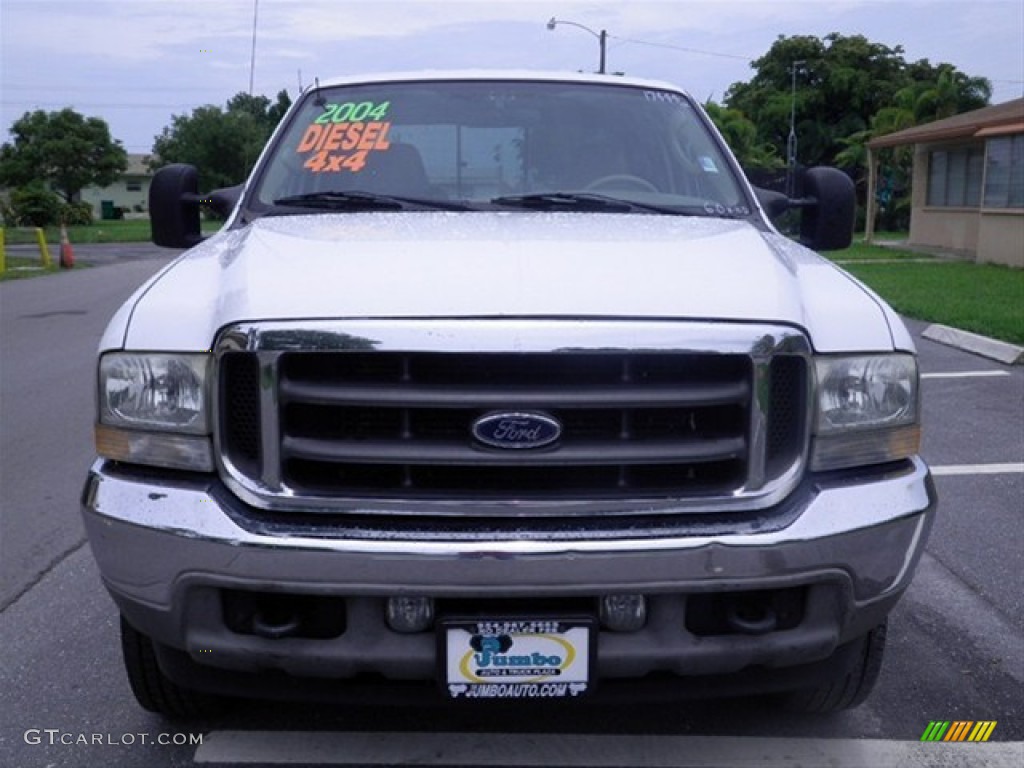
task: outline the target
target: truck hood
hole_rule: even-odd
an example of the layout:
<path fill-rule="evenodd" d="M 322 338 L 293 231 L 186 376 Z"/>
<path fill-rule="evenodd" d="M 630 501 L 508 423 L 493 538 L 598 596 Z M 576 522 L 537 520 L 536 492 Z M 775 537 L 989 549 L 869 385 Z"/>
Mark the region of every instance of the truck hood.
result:
<path fill-rule="evenodd" d="M 185 254 L 137 292 L 132 306 L 116 317 L 103 342 L 110 348 L 184 350 L 208 349 L 220 328 L 238 321 L 353 318 L 506 317 L 625 318 L 786 323 L 804 330 L 818 351 L 880 351 L 894 348 L 889 313 L 874 295 L 829 262 L 777 234 L 762 231 L 747 221 L 660 215 L 512 212 L 401 212 L 335 213 L 262 218 L 242 229 L 219 233 Z"/>

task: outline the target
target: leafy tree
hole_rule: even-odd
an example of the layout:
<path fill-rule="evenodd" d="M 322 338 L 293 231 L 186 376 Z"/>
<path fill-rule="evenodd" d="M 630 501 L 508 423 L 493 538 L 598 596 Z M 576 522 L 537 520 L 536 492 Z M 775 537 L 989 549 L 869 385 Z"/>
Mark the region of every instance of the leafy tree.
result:
<path fill-rule="evenodd" d="M 277 95 L 276 102 L 272 104 L 266 96 L 253 96 L 244 92 L 239 92 L 227 102 L 227 112 L 232 113 L 245 113 L 250 115 L 264 127 L 268 137 L 290 106 L 291 101 L 286 91 L 282 90 Z"/>
<path fill-rule="evenodd" d="M 14 141 L 0 146 L 0 183 L 17 188 L 46 181 L 70 204 L 83 187 L 92 185 L 103 186 L 113 183 L 127 166 L 127 155 L 120 142 L 112 139 L 106 122 L 99 118 L 86 118 L 69 107 L 56 112 L 35 111 L 24 115 L 9 129 Z"/>
<path fill-rule="evenodd" d="M 711 101 L 704 103 L 705 110 L 723 136 L 743 168 L 774 169 L 782 167 L 784 163 L 773 146 L 759 143 L 756 126 L 738 110 L 726 108 Z"/>
<path fill-rule="evenodd" d="M 150 165 L 154 170 L 169 163 L 188 163 L 200 169 L 200 180 L 203 192 L 240 183 L 246 178 L 268 138 L 291 103 L 286 91 L 282 90 L 273 104 L 266 96 L 253 96 L 240 91 L 226 103 L 226 109 L 213 105 L 199 106 L 189 115 L 175 115 L 159 136 L 155 137 Z"/>
<path fill-rule="evenodd" d="M 726 106 L 740 110 L 757 126 L 757 142 L 785 148 L 790 129 L 791 110 L 795 110 L 795 129 L 798 142 L 798 162 L 802 165 L 836 165 L 848 169 L 855 180 L 863 203 L 866 192 L 866 145 L 872 138 L 988 105 L 992 85 L 984 78 L 970 77 L 949 64 L 932 65 L 927 59 L 906 63 L 901 46 L 890 48 L 857 35 L 847 37 L 834 32 L 822 39 L 810 36 L 779 37 L 766 54 L 751 64 L 756 73 L 750 82 L 733 84 L 725 95 Z M 880 154 L 878 199 L 882 212 L 882 226 L 895 229 L 905 227 L 913 158 L 910 148 L 892 148 Z"/>
<path fill-rule="evenodd" d="M 758 127 L 760 140 L 781 148 L 786 147 L 790 128 L 790 115 L 795 103 L 796 131 L 799 141 L 799 159 L 805 166 L 826 163 L 842 149 L 838 140 L 868 128 L 871 116 L 890 100 L 900 85 L 899 76 L 903 63 L 900 50 L 869 42 L 865 37 L 833 34 L 821 39 L 811 36 L 779 37 L 767 54 L 751 64 L 757 72 L 751 82 L 733 84 L 724 98 L 727 106 L 743 111 Z M 794 71 L 796 87 L 794 100 L 792 88 Z"/>
<path fill-rule="evenodd" d="M 799 148 L 798 159 L 803 165 L 835 164 L 841 154 L 845 162 L 851 160 L 851 138 L 859 134 L 864 141 L 891 128 L 904 127 L 987 105 L 992 85 L 983 78 L 971 78 L 947 63 L 934 66 L 924 59 L 907 65 L 900 45 L 893 48 L 870 41 L 859 35 L 849 36 L 833 33 L 822 39 L 811 36 L 779 37 L 768 52 L 750 65 L 757 72 L 749 82 L 733 84 L 726 93 L 725 105 L 743 112 L 758 128 L 758 141 L 784 149 L 790 129 L 790 111 L 794 104 Z M 792 95 L 795 69 L 795 100 Z"/>

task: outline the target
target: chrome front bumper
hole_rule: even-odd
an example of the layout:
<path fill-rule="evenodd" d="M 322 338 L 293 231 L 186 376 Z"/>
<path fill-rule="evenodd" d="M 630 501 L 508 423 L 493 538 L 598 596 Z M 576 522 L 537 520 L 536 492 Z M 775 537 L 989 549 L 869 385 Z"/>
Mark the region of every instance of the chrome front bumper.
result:
<path fill-rule="evenodd" d="M 794 500 L 799 512 L 787 527 L 769 532 L 722 535 L 572 540 L 533 539 L 421 541 L 393 538 L 343 538 L 258 533 L 240 526 L 221 506 L 225 491 L 214 478 L 156 483 L 153 475 L 131 475 L 98 461 L 91 470 L 83 495 L 83 512 L 90 543 L 106 586 L 130 622 L 162 645 L 182 650 L 203 663 L 241 670 L 276 668 L 298 675 L 345 677 L 366 670 L 402 679 L 430 677 L 436 651 L 434 634 L 402 635 L 387 630 L 382 618 L 384 597 L 399 595 L 457 598 L 564 597 L 643 592 L 652 600 L 652 623 L 639 633 L 599 633 L 599 672 L 611 676 L 636 676 L 648 671 L 731 672 L 750 664 L 785 665 L 820 659 L 881 621 L 909 584 L 933 522 L 937 502 L 927 467 L 917 458 L 888 471 L 849 473 L 801 485 Z M 281 641 L 233 634 L 223 625 L 217 594 L 221 588 L 341 596 L 349 600 L 349 632 L 332 641 Z M 685 604 L 685 594 L 809 586 L 808 620 L 798 628 L 758 637 L 693 638 L 671 616 Z"/>

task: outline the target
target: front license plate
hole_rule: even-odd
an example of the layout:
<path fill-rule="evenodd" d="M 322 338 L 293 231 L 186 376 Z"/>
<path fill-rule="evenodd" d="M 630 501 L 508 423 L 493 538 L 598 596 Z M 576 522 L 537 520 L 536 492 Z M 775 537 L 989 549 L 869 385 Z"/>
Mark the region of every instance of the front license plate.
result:
<path fill-rule="evenodd" d="M 445 686 L 449 697 L 457 699 L 545 699 L 578 697 L 591 688 L 594 632 L 592 622 L 585 619 L 493 619 L 485 620 L 445 621 L 442 625 L 441 652 L 445 665 Z"/>

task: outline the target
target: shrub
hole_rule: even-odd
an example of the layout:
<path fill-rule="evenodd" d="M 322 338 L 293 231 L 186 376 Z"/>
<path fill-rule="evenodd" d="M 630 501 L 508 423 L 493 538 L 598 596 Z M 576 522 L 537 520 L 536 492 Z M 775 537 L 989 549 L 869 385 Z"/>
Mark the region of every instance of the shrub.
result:
<path fill-rule="evenodd" d="M 38 182 L 12 190 L 10 197 L 10 204 L 17 225 L 26 226 L 43 227 L 58 223 L 62 204 L 56 195 Z"/>
<path fill-rule="evenodd" d="M 68 226 L 89 225 L 93 223 L 93 207 L 88 203 L 80 201 L 72 204 L 63 203 L 60 208 L 59 218 Z"/>

